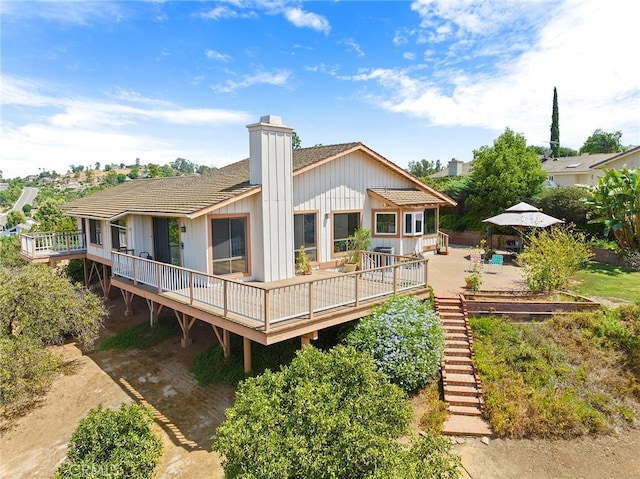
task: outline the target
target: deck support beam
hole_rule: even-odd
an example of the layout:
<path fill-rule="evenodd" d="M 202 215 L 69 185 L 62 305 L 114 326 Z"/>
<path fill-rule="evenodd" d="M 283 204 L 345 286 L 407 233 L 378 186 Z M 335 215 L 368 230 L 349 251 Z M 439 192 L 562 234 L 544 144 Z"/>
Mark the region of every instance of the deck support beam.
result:
<path fill-rule="evenodd" d="M 124 290 L 120 289 L 125 303 L 126 310 L 125 308 L 125 316 L 131 316 L 135 314 L 135 312 L 133 306 L 133 300 L 135 296 L 135 294 L 131 292 Z"/>
<path fill-rule="evenodd" d="M 152 300 L 146 298 L 147 305 L 149 309 L 150 315 L 150 325 L 152 326 L 158 322 L 159 315 L 164 307 L 165 306 L 159 303 L 156 303 Z"/>
<path fill-rule="evenodd" d="M 243 350 L 244 370 L 245 374 L 251 373 L 252 368 L 251 359 L 251 341 L 249 338 L 243 337 Z"/>
<path fill-rule="evenodd" d="M 229 331 L 211 324 L 216 337 L 219 343 L 223 350 L 224 358 L 230 358 L 230 338 Z M 221 335 L 219 330 L 223 331 Z"/>
<path fill-rule="evenodd" d="M 301 340 L 301 345 L 303 348 L 310 345 L 310 341 L 313 340 L 317 340 L 318 338 L 318 331 L 314 331 L 300 336 Z"/>
<path fill-rule="evenodd" d="M 181 313 L 174 310 L 175 315 L 181 328 L 183 333 L 183 337 L 181 339 L 181 346 L 184 348 L 193 342 L 192 338 L 190 338 L 189 333 L 191 328 L 195 322 L 197 318 L 190 316 L 185 313 Z"/>

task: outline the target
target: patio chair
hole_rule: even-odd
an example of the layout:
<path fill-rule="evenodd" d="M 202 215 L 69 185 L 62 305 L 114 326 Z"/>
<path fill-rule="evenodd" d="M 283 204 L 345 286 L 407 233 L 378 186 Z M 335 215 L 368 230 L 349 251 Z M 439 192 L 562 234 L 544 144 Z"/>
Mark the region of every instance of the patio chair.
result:
<path fill-rule="evenodd" d="M 140 253 L 139 256 L 140 257 L 144 259 L 152 260 L 153 259 L 152 255 L 148 252 L 146 251 L 144 251 Z"/>
<path fill-rule="evenodd" d="M 491 258 L 490 265 L 490 269 L 492 270 L 495 268 L 500 270 L 498 271 L 502 271 L 503 263 L 503 255 L 499 254 L 494 254 Z"/>

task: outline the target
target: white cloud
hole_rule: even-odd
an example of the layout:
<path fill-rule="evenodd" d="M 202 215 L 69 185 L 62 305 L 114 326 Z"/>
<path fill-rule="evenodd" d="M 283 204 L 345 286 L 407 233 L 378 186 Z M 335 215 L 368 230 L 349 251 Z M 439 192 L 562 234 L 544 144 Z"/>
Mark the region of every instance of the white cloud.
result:
<path fill-rule="evenodd" d="M 206 50 L 205 51 L 205 56 L 210 59 L 216 60 L 224 62 L 228 62 L 232 59 L 229 55 L 218 52 L 214 50 L 208 49 Z"/>
<path fill-rule="evenodd" d="M 403 58 L 407 60 L 414 60 L 416 57 L 415 53 L 411 52 L 404 52 L 403 54 Z"/>
<path fill-rule="evenodd" d="M 86 164 L 120 162 L 144 156 L 152 161 L 162 163 L 185 155 L 185 150 L 178 145 L 180 138 L 169 140 L 173 136 L 162 136 L 162 130 L 187 127 L 191 130 L 223 127 L 227 125 L 246 124 L 254 117 L 246 112 L 211 108 L 185 108 L 161 99 L 147 98 L 135 91 L 118 89 L 100 99 L 83 98 L 60 92 L 60 85 L 49 85 L 38 81 L 3 76 L 1 98 L 3 111 L 16 109 L 32 113 L 29 123 L 19 124 L 20 114 L 11 123 L 4 121 L 0 135 L 2 146 L 2 170 L 5 177 L 21 176 L 34 171 L 36 167 L 64 172 L 70 164 Z M 143 133 L 144 128 L 149 126 L 155 134 Z"/>
<path fill-rule="evenodd" d="M 297 27 L 304 27 L 313 29 L 328 34 L 330 30 L 330 25 L 327 19 L 321 15 L 311 12 L 307 12 L 297 7 L 295 8 L 287 8 L 284 10 L 284 14 L 288 21 Z"/>
<path fill-rule="evenodd" d="M 637 16 L 627 9 L 624 2 L 603 3 L 584 0 L 568 0 L 561 7 L 546 12 L 546 24 L 531 24 L 536 27 L 531 44 L 517 46 L 526 50 L 518 55 L 508 56 L 480 71 L 443 68 L 427 72 L 427 63 L 420 69 L 381 68 L 362 71 L 346 79 L 377 84 L 381 89 L 376 95 L 369 93 L 366 99 L 386 110 L 423 119 L 436 126 L 470 126 L 502 131 L 506 126 L 525 134 L 530 144 L 542 144 L 549 136 L 553 87 L 558 87 L 561 141 L 564 145 L 578 148 L 597 127 L 609 131 L 622 130 L 622 143 L 640 143 L 640 87 L 634 67 L 636 37 L 634 33 Z M 422 0 L 413 4 L 415 8 L 432 8 L 436 5 L 462 5 L 460 1 L 434 2 Z M 476 22 L 451 14 L 458 24 L 468 30 L 475 28 Z M 616 26 L 602 30 L 604 25 Z M 461 49 L 458 54 L 465 55 L 465 50 Z M 485 19 L 479 17 L 478 22 L 484 23 Z M 473 49 L 475 45 L 471 43 L 467 48 Z M 505 49 L 515 48 L 505 44 Z"/>
<path fill-rule="evenodd" d="M 363 57 L 366 55 L 365 54 L 360 46 L 355 40 L 351 38 L 348 38 L 338 42 L 345 45 L 351 50 L 356 53 L 358 57 Z"/>
<path fill-rule="evenodd" d="M 219 93 L 230 93 L 242 88 L 246 88 L 258 84 L 267 84 L 277 86 L 286 86 L 291 74 L 291 72 L 287 70 L 277 70 L 273 72 L 260 71 L 251 74 L 245 75 L 238 81 L 232 80 L 228 80 L 222 84 L 212 85 L 212 90 Z"/>
<path fill-rule="evenodd" d="M 39 18 L 51 22 L 70 25 L 90 27 L 97 22 L 119 22 L 130 15 L 127 6 L 121 2 L 116 2 L 105 0 L 97 2 L 88 2 L 76 0 L 63 2 L 53 1 L 27 2 L 23 1 L 6 1 L 0 2 L 0 14 L 5 18 Z"/>

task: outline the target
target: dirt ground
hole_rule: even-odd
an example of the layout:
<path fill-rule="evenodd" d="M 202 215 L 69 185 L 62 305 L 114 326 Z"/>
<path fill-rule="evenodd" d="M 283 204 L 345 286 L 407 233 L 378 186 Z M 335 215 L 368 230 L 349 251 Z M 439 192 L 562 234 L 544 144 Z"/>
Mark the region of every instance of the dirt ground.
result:
<path fill-rule="evenodd" d="M 90 409 L 99 405 L 116 408 L 123 402 L 137 401 L 151 407 L 156 416 L 156 428 L 164 443 L 164 452 L 157 473 L 158 478 L 223 478 L 219 456 L 211 451 L 211 437 L 223 419 L 225 410 L 232 404 L 234 392 L 229 386 L 200 387 L 188 371 L 194 357 L 214 342 L 213 329 L 198 321 L 191 332 L 195 342 L 186 349 L 181 348 L 179 338 L 172 338 L 149 350 L 139 351 L 105 351 L 84 355 L 71 343 L 58 348 L 68 363 L 67 372 L 58 378 L 39 404 L 0 434 L 0 479 L 49 478 L 64 458 L 71 434 Z M 598 479 L 605 477 L 620 479 L 640 477 L 640 430 L 622 430 L 618 435 L 565 441 L 553 440 L 512 440 L 492 439 L 486 444 L 479 439 L 453 438 L 455 451 L 462 457 L 464 479 L 558 479 L 565 478 Z M 124 317 L 121 298 L 116 298 L 109 302 L 111 313 L 103 335 L 108 336 L 148 319 L 146 305 L 142 300 L 136 299 L 136 316 Z M 435 280 L 439 275 L 439 266 L 445 267 L 442 257 L 429 266 Z M 517 273 L 505 271 L 495 277 L 516 279 Z M 446 289 L 453 289 L 462 278 L 456 278 Z M 420 407 L 414 400 L 414 405 L 419 415 Z"/>

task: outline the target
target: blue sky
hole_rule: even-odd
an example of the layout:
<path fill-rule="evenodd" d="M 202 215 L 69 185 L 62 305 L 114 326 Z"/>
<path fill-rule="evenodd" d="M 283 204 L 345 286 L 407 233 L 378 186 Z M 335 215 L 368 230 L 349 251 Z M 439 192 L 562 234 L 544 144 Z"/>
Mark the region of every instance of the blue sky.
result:
<path fill-rule="evenodd" d="M 640 82 L 637 35 L 638 3 L 625 0 L 473 1 L 469 0 L 357 1 L 226 0 L 220 1 L 33 2 L 4 0 L 0 4 L 2 52 L 1 59 L 1 96 L 0 169 L 6 178 L 35 174 L 41 169 L 63 173 L 72 165 L 144 162 L 164 164 L 181 157 L 200 165 L 221 166 L 249 156 L 247 125 L 267 114 L 278 115 L 299 134 L 303 146 L 359 141 L 403 167 L 416 160 L 472 159 L 474 149 L 490 144 L 507 127 L 524 134 L 529 144 L 543 145 L 549 140 L 553 86 L 558 87 L 561 145 L 577 149 L 596 128 L 623 132 L 622 143 L 640 145 Z"/>

